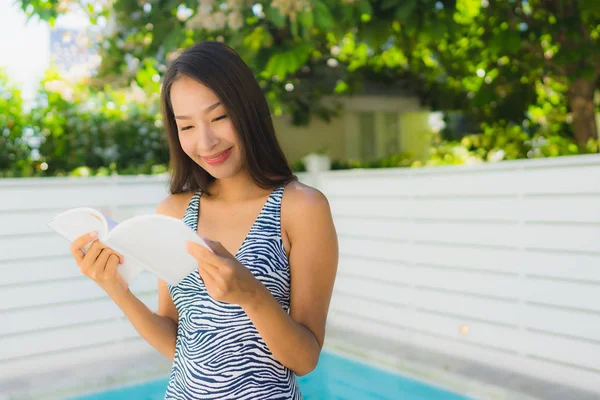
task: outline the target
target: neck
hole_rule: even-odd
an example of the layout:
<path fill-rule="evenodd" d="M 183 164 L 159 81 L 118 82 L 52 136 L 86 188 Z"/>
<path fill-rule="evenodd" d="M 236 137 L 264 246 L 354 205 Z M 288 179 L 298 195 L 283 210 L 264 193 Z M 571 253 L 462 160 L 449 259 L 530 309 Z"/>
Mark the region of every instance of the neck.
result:
<path fill-rule="evenodd" d="M 264 194 L 264 189 L 257 186 L 250 176 L 245 171 L 228 178 L 220 179 L 215 180 L 212 184 L 211 190 L 214 197 L 225 202 L 232 202 L 244 201 Z"/>

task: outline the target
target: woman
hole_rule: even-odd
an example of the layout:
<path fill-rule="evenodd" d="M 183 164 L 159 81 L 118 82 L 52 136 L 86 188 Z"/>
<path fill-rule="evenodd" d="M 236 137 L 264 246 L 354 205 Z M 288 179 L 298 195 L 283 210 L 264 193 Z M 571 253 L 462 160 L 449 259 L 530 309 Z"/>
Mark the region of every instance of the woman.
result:
<path fill-rule="evenodd" d="M 157 206 L 157 213 L 177 217 L 208 240 L 214 253 L 188 242 L 188 252 L 198 260 L 198 269 L 176 286 L 158 281 L 159 305 L 156 314 L 133 295 L 116 271 L 122 256 L 95 239 L 86 253 L 81 249 L 94 237 L 85 235 L 72 243 L 71 250 L 82 272 L 100 285 L 120 308 L 143 338 L 173 363 L 165 399 L 301 399 L 295 375 L 304 375 L 315 368 L 323 344 L 327 314 L 337 268 L 338 253 L 337 238 L 327 200 L 319 191 L 297 182 L 277 142 L 267 103 L 250 69 L 232 49 L 218 42 L 203 42 L 186 50 L 175 59 L 165 75 L 162 90 L 163 117 L 169 141 L 171 161 L 170 195 Z"/>

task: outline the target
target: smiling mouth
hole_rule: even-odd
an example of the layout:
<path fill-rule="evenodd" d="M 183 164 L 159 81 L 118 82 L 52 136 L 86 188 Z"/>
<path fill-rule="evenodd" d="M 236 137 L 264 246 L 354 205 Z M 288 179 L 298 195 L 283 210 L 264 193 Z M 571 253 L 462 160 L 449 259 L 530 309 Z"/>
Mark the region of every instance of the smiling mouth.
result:
<path fill-rule="evenodd" d="M 224 161 L 228 157 L 231 152 L 232 148 L 230 148 L 226 150 L 213 156 L 207 157 L 202 157 L 207 163 L 212 165 L 217 164 Z"/>

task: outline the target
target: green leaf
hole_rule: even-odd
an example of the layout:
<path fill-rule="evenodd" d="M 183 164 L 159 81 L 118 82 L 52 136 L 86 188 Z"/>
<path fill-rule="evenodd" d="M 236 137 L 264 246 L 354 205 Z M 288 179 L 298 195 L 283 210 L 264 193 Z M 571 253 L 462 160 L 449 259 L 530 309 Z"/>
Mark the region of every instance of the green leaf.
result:
<path fill-rule="evenodd" d="M 358 5 L 359 11 L 363 14 L 372 15 L 373 13 L 373 11 L 370 2 L 367 0 L 361 0 Z"/>
<path fill-rule="evenodd" d="M 298 23 L 297 19 L 293 19 L 295 20 L 290 20 L 290 30 L 293 36 L 296 37 L 298 36 Z"/>
<path fill-rule="evenodd" d="M 400 20 L 400 22 L 404 22 L 411 18 L 417 6 L 417 0 L 403 0 L 400 5 L 396 7 L 396 11 L 395 15 L 396 19 Z"/>
<path fill-rule="evenodd" d="M 292 50 L 276 53 L 269 59 L 265 68 L 266 74 L 272 76 L 276 74 L 281 81 L 289 74 L 293 74 L 301 67 L 306 64 L 312 50 L 312 45 L 305 44 L 296 47 Z"/>
<path fill-rule="evenodd" d="M 519 33 L 514 31 L 505 31 L 503 37 L 504 35 L 504 45 L 507 54 L 516 54 L 521 48 L 521 39 Z"/>
<path fill-rule="evenodd" d="M 179 46 L 180 43 L 184 38 L 183 34 L 182 36 L 183 30 L 180 28 L 175 28 L 170 31 L 166 36 L 162 42 L 162 44 L 166 51 L 171 51 Z"/>
<path fill-rule="evenodd" d="M 254 52 L 258 51 L 263 47 L 269 47 L 269 43 L 272 39 L 271 34 L 267 31 L 265 29 L 264 25 L 260 25 L 255 28 L 248 34 L 243 37 L 242 42 L 244 46 Z"/>
<path fill-rule="evenodd" d="M 328 7 L 322 1 L 317 1 L 315 4 L 315 10 L 314 8 L 315 14 L 314 18 L 315 25 L 321 30 L 326 31 L 332 28 L 335 23 L 335 21 Z"/>
<path fill-rule="evenodd" d="M 520 50 L 521 44 L 521 40 L 520 36 L 518 32 L 509 30 L 505 30 L 500 32 L 493 35 L 489 41 L 488 47 L 492 54 L 499 56 L 510 55 L 516 54 Z"/>
<path fill-rule="evenodd" d="M 266 14 L 269 20 L 278 28 L 283 28 L 285 24 L 285 17 L 280 13 L 279 8 L 275 7 L 271 7 L 267 10 Z"/>
<path fill-rule="evenodd" d="M 313 27 L 314 23 L 314 16 L 312 11 L 305 11 L 298 14 L 298 19 L 301 24 L 306 28 L 309 29 Z"/>
<path fill-rule="evenodd" d="M 579 7 L 582 17 L 586 17 L 589 19 L 596 18 L 600 19 L 600 3 L 596 0 L 579 0 Z"/>
<path fill-rule="evenodd" d="M 430 29 L 433 41 L 434 40 L 438 40 L 443 37 L 447 32 L 447 25 L 443 23 L 435 23 Z"/>
<path fill-rule="evenodd" d="M 381 5 L 380 7 L 382 10 L 386 10 L 397 7 L 399 5 L 405 2 L 401 0 L 384 0 Z"/>
<path fill-rule="evenodd" d="M 390 36 L 390 28 L 388 24 L 381 23 L 379 24 L 372 24 L 364 28 L 363 33 L 363 40 L 367 43 L 374 48 L 378 48 L 382 46 L 389 40 Z"/>
<path fill-rule="evenodd" d="M 499 70 L 496 68 L 493 69 L 487 72 L 487 76 L 491 78 L 492 80 L 496 79 L 499 75 Z"/>
<path fill-rule="evenodd" d="M 287 65 L 289 73 L 294 73 L 307 62 L 312 47 L 306 44 L 305 45 L 301 45 L 292 50 L 287 53 L 288 59 L 288 63 Z"/>
<path fill-rule="evenodd" d="M 342 93 L 346 92 L 349 88 L 348 84 L 347 83 L 343 81 L 339 81 L 336 85 L 334 89 L 334 92 L 339 94 Z"/>
<path fill-rule="evenodd" d="M 354 14 L 355 16 L 354 9 L 354 5 L 352 4 L 346 4 L 344 3 L 341 8 L 343 21 L 348 22 L 354 22 Z"/>

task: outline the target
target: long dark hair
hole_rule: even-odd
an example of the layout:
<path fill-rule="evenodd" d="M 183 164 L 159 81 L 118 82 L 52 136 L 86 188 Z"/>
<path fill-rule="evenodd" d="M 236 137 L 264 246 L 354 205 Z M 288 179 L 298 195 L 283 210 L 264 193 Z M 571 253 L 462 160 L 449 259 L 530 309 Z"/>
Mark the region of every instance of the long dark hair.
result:
<path fill-rule="evenodd" d="M 170 94 L 172 83 L 182 76 L 186 76 L 201 83 L 213 91 L 226 109 L 240 140 L 244 166 L 256 184 L 263 189 L 274 188 L 296 179 L 276 138 L 275 131 L 266 99 L 251 70 L 233 49 L 221 42 L 205 41 L 186 49 L 174 59 L 165 74 L 161 92 L 161 109 L 168 138 L 170 157 L 170 193 L 200 190 L 208 195 L 208 187 L 214 178 L 185 154 L 180 144 Z"/>

